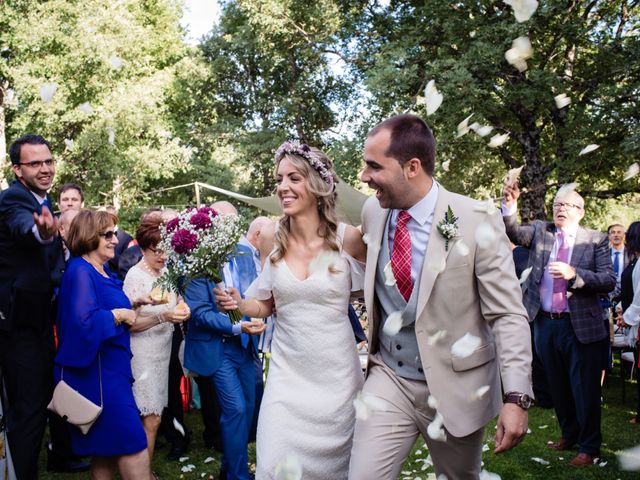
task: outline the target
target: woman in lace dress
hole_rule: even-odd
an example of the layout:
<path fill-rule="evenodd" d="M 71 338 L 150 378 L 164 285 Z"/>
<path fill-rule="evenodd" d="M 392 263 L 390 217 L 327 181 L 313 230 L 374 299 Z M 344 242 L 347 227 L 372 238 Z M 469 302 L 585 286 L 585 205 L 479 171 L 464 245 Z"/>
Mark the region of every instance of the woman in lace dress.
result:
<path fill-rule="evenodd" d="M 168 378 L 172 339 L 174 324 L 180 324 L 190 317 L 189 307 L 179 300 L 174 293 L 164 292 L 159 305 L 149 305 L 141 308 L 135 324 L 131 326 L 132 371 L 134 376 L 133 393 L 142 418 L 147 440 L 150 460 L 153 456 L 155 440 L 160 423 L 162 412 L 168 401 Z M 163 220 L 158 216 L 152 216 L 143 220 L 136 232 L 136 240 L 143 254 L 142 259 L 128 271 L 124 281 L 124 292 L 130 298 L 137 298 L 143 295 L 148 295 L 152 292 L 154 283 L 161 274 L 166 262 L 166 253 L 157 249 L 160 238 L 160 226 Z"/>
<path fill-rule="evenodd" d="M 275 232 L 275 247 L 260 276 L 249 289 L 243 301 L 233 288 L 225 292 L 217 291 L 217 300 L 222 308 L 240 308 L 243 314 L 259 318 L 268 316 L 275 305 L 277 313 L 271 348 L 271 361 L 258 423 L 257 444 L 257 479 L 273 479 L 282 468 L 301 468 L 301 479 L 336 480 L 347 479 L 355 415 L 353 401 L 364 381 L 348 316 L 348 307 L 351 290 L 361 290 L 366 250 L 360 232 L 354 227 L 338 223 L 335 211 L 335 174 L 330 160 L 321 151 L 296 142 L 285 142 L 276 153 L 277 194 L 284 213 Z"/>

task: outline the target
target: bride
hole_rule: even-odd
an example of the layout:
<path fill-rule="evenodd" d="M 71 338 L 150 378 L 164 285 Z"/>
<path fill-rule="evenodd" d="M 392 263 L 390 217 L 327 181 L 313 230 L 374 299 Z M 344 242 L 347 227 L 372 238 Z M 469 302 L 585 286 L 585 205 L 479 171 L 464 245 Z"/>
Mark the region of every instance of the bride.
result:
<path fill-rule="evenodd" d="M 304 480 L 347 479 L 350 453 L 355 417 L 353 401 L 364 381 L 348 316 L 348 306 L 351 292 L 362 288 L 366 250 L 360 231 L 352 226 L 338 223 L 335 210 L 336 198 L 335 186 L 336 178 L 330 159 L 318 149 L 296 142 L 285 142 L 276 153 L 277 194 L 284 214 L 279 221 L 275 234 L 275 246 L 260 275 L 241 299 L 236 289 L 216 290 L 218 304 L 225 309 L 239 308 L 243 314 L 258 318 L 269 316 L 275 307 L 277 315 L 273 336 L 268 377 L 259 415 L 256 449 L 257 453 L 257 479 L 274 479 L 277 471 L 286 468 L 301 468 Z"/>

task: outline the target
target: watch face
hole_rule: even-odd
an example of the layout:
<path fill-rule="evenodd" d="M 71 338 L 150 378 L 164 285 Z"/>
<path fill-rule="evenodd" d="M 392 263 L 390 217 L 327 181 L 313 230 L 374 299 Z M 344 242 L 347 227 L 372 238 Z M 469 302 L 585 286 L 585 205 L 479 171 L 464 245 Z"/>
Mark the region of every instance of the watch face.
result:
<path fill-rule="evenodd" d="M 526 409 L 527 409 L 530 407 L 531 403 L 531 399 L 527 394 L 523 394 L 520 398 L 520 402 L 522 407 Z"/>

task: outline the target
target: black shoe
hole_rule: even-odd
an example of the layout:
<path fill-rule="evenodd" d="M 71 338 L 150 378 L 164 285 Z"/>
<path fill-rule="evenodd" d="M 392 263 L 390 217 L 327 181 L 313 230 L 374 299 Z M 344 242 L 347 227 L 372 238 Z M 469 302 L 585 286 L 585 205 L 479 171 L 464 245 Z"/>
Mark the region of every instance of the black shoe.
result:
<path fill-rule="evenodd" d="M 176 445 L 172 445 L 170 450 L 166 457 L 168 460 L 175 461 L 179 460 L 179 459 L 185 455 L 187 449 L 186 446 Z"/>
<path fill-rule="evenodd" d="M 54 460 L 48 457 L 47 466 L 47 471 L 51 472 L 72 473 L 77 473 L 87 471 L 90 469 L 90 462 L 84 460 L 80 458 L 72 459 L 74 460 L 64 461 Z"/>

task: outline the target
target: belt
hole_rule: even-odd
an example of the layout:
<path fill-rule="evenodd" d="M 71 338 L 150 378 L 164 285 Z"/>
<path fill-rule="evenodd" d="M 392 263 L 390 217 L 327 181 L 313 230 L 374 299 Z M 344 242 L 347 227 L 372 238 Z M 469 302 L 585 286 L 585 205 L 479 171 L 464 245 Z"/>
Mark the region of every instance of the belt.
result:
<path fill-rule="evenodd" d="M 567 312 L 556 313 L 544 311 L 540 310 L 539 313 L 541 315 L 551 319 L 570 319 L 570 314 Z"/>

